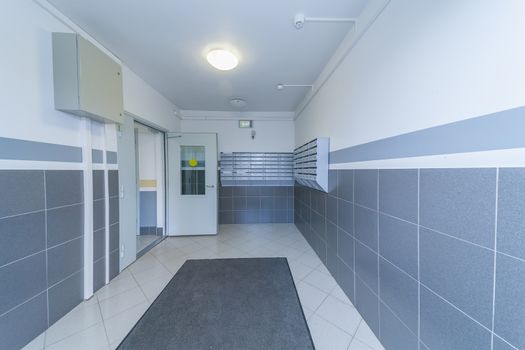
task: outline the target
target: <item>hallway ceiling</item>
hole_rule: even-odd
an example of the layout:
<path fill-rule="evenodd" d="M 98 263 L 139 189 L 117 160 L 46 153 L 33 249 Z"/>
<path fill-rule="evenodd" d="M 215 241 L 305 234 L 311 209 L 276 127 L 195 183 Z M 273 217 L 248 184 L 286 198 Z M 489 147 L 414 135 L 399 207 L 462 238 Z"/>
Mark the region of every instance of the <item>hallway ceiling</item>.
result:
<path fill-rule="evenodd" d="M 306 23 L 303 29 L 297 30 L 293 24 L 294 15 L 300 12 L 313 17 L 358 17 L 366 4 L 366 0 L 259 0 L 255 1 L 239 0 L 160 0 L 140 1 L 118 0 L 47 0 L 54 6 L 116 55 L 129 67 L 180 108 L 186 110 L 234 111 L 228 100 L 236 96 L 247 100 L 246 111 L 294 111 L 309 90 L 304 87 L 277 89 L 276 84 L 312 84 L 351 27 L 350 23 Z M 240 64 L 235 70 L 225 72 L 216 70 L 207 63 L 205 56 L 209 50 L 218 47 L 231 49 L 239 54 Z"/>

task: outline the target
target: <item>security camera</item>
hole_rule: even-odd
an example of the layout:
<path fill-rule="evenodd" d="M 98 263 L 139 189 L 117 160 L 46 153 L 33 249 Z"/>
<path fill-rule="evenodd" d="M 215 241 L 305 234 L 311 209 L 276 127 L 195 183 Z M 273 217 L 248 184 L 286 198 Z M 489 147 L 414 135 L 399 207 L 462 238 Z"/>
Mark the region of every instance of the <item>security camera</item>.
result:
<path fill-rule="evenodd" d="M 303 28 L 305 20 L 305 15 L 303 14 L 296 14 L 294 18 L 294 24 L 297 30 Z"/>

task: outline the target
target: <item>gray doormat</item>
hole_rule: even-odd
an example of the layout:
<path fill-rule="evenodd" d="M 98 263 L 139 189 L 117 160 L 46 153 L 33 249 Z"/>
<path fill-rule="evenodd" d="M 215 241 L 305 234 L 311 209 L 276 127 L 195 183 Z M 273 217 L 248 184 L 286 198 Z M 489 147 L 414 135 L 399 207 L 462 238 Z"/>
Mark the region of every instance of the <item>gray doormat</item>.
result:
<path fill-rule="evenodd" d="M 229 350 L 283 349 L 290 350 L 314 349 L 309 330 L 300 303 L 286 258 L 255 258 L 253 259 L 227 259 L 189 260 L 184 264 L 118 347 L 120 349 Z"/>

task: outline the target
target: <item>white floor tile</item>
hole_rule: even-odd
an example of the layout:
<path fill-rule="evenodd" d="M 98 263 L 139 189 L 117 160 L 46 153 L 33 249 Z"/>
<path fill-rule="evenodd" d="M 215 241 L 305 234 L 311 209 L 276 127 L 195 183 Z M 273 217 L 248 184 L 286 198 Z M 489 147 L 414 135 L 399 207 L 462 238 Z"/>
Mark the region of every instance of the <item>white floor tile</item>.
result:
<path fill-rule="evenodd" d="M 104 327 L 102 323 L 98 324 L 73 335 L 47 347 L 46 345 L 46 349 L 53 350 L 69 350 L 73 349 L 78 350 L 104 350 L 108 349 L 109 345 Z"/>
<path fill-rule="evenodd" d="M 337 284 L 335 280 L 332 276 L 322 273 L 317 270 L 313 270 L 312 272 L 303 278 L 303 281 L 317 288 L 322 290 L 327 293 L 330 293 Z"/>
<path fill-rule="evenodd" d="M 154 301 L 160 293 L 165 287 L 168 284 L 172 277 L 168 276 L 169 277 L 163 277 L 150 280 L 145 284 L 141 286 L 142 290 L 146 296 L 146 297 L 150 303 Z"/>
<path fill-rule="evenodd" d="M 331 296 L 328 296 L 316 311 L 316 314 L 324 319 L 337 326 L 344 331 L 353 336 L 357 330 L 362 318 L 361 316 L 355 308 Z"/>
<path fill-rule="evenodd" d="M 310 285 L 303 282 L 300 282 L 296 285 L 301 304 L 315 311 L 321 304 L 328 294 Z"/>
<path fill-rule="evenodd" d="M 321 260 L 314 254 L 308 253 L 304 253 L 295 260 L 315 269 L 316 268 L 321 264 Z"/>
<path fill-rule="evenodd" d="M 147 301 L 145 296 L 141 289 L 138 287 L 129 291 L 119 294 L 115 296 L 102 301 L 99 303 L 103 318 L 107 319 L 113 316 L 134 306 Z"/>
<path fill-rule="evenodd" d="M 46 337 L 45 341 L 46 345 L 50 345 L 81 331 L 102 322 L 102 318 L 99 306 L 98 304 L 88 305 L 81 303 L 49 328 L 46 333 Z"/>
<path fill-rule="evenodd" d="M 44 331 L 43 333 L 38 336 L 34 339 L 21 350 L 40 350 L 44 349 L 45 333 Z"/>
<path fill-rule="evenodd" d="M 314 314 L 308 321 L 309 326 L 315 346 L 317 350 L 346 350 L 350 343 L 352 336 L 348 334 Z"/>
<path fill-rule="evenodd" d="M 384 350 L 384 348 L 375 335 L 369 327 L 364 320 L 360 323 L 360 324 L 358 329 L 355 335 L 355 337 L 363 343 L 372 348 L 376 350 Z"/>
<path fill-rule="evenodd" d="M 314 270 L 310 267 L 298 262 L 294 261 L 289 261 L 289 264 L 291 272 L 295 282 L 297 283 L 300 281 L 310 273 Z"/>
<path fill-rule="evenodd" d="M 97 297 L 99 302 L 106 299 L 137 287 L 138 286 L 136 281 L 131 274 L 127 274 L 125 278 L 121 278 L 117 280 L 116 279 L 96 292 L 96 299 Z"/>
<path fill-rule="evenodd" d="M 345 303 L 349 304 L 353 306 L 352 302 L 350 300 L 346 295 L 339 285 L 336 285 L 335 287 L 330 294 L 331 295 L 336 298 Z"/>
<path fill-rule="evenodd" d="M 109 341 L 112 344 L 117 342 L 119 343 L 128 333 L 131 329 L 145 312 L 150 304 L 146 303 L 141 303 L 116 315 L 104 321 Z"/>
<path fill-rule="evenodd" d="M 147 283 L 148 281 L 159 278 L 166 278 L 172 276 L 172 275 L 163 265 L 159 263 L 159 264 L 152 268 L 147 270 L 144 270 L 138 273 L 133 272 L 133 276 L 137 282 L 138 284 L 143 285 Z"/>
<path fill-rule="evenodd" d="M 367 345 L 356 338 L 354 338 L 351 343 L 348 349 L 349 350 L 375 350 Z"/>

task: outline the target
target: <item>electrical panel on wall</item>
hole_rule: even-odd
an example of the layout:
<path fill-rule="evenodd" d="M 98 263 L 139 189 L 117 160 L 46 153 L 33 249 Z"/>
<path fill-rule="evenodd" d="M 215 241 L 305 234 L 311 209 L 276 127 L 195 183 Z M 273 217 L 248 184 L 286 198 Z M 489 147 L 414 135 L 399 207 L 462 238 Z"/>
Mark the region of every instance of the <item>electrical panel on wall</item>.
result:
<path fill-rule="evenodd" d="M 299 147 L 294 150 L 294 177 L 297 182 L 302 185 L 326 192 L 328 192 L 329 149 L 329 138 L 317 138 Z"/>
<path fill-rule="evenodd" d="M 121 66 L 89 41 L 74 33 L 53 33 L 52 37 L 53 49 L 53 69 L 55 109 L 76 115 L 91 118 L 100 122 L 123 124 L 123 94 Z"/>
<path fill-rule="evenodd" d="M 264 153 L 244 152 L 234 152 L 232 153 L 221 153 L 220 166 L 220 177 L 222 186 L 293 186 L 294 182 L 293 175 L 293 153 L 286 153 L 268 152 Z"/>

